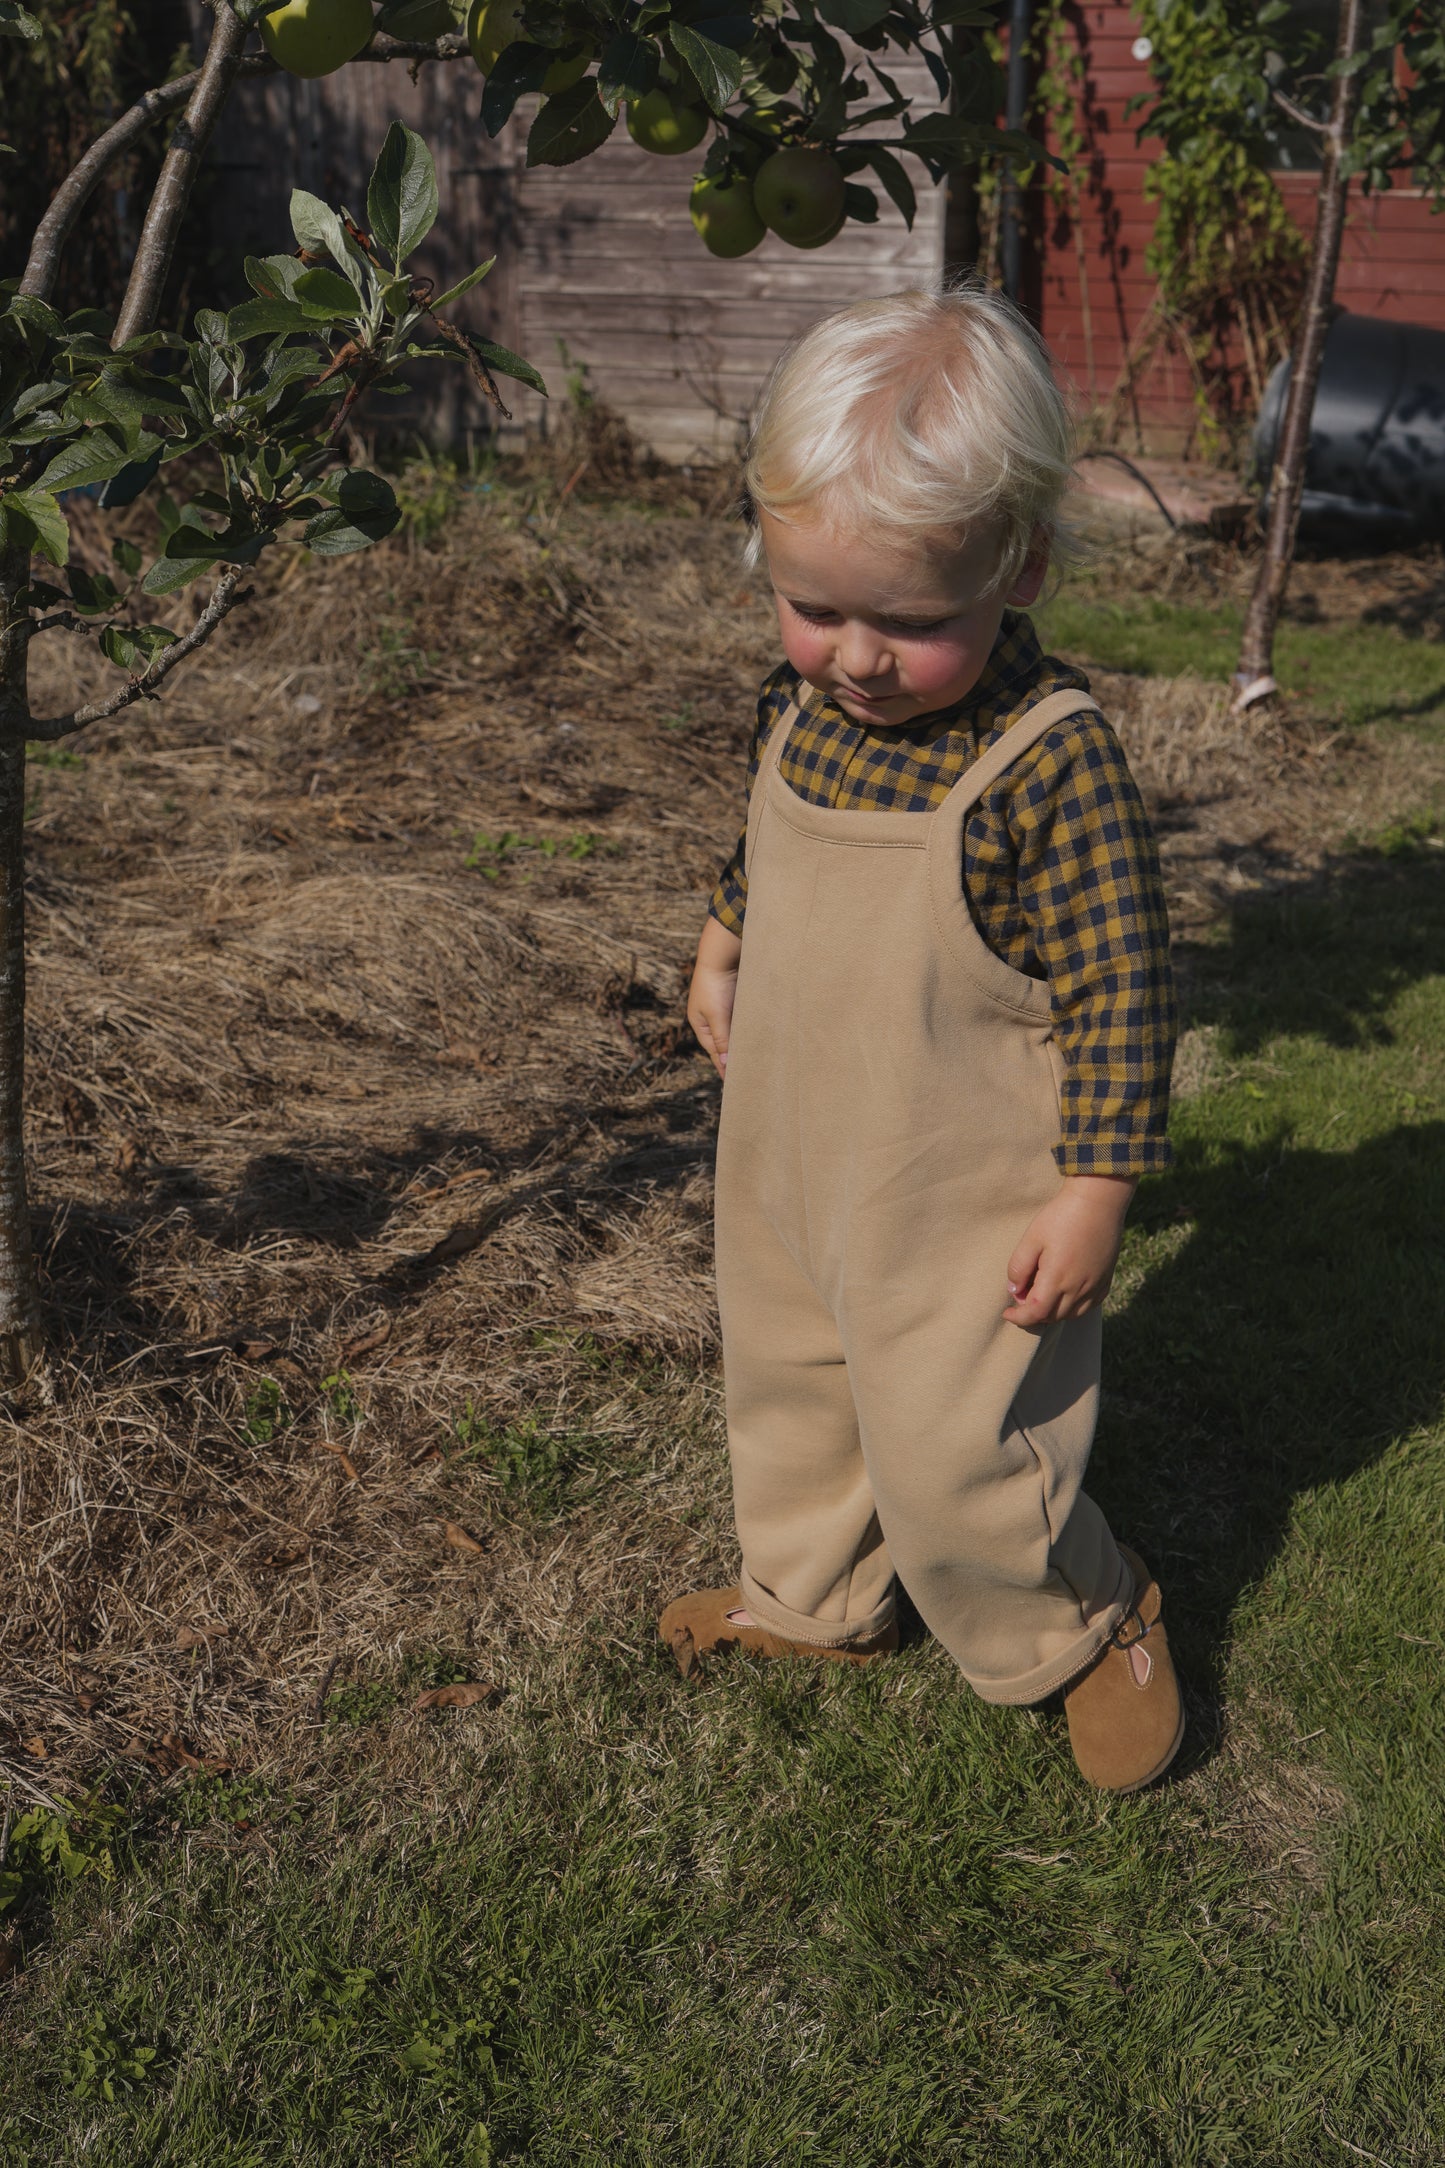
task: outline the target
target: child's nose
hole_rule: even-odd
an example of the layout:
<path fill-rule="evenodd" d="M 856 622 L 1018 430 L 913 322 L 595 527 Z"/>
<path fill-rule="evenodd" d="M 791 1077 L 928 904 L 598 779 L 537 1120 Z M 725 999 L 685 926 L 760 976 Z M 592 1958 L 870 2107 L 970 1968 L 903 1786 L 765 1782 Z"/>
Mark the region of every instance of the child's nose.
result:
<path fill-rule="evenodd" d="M 844 626 L 839 645 L 839 658 L 846 676 L 858 684 L 883 674 L 891 660 L 884 641 L 873 629 L 863 624 L 849 623 Z"/>

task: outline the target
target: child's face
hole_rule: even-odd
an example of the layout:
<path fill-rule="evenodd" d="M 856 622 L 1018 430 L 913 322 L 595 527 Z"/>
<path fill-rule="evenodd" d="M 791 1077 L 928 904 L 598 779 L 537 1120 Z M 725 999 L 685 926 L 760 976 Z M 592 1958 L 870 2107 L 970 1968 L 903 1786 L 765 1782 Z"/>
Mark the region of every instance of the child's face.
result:
<path fill-rule="evenodd" d="M 997 637 L 1005 606 L 1025 607 L 1038 598 L 1048 554 L 1044 540 L 1011 591 L 986 593 L 997 566 L 998 538 L 985 530 L 953 552 L 897 551 L 813 520 L 786 522 L 764 511 L 759 517 L 786 656 L 805 679 L 828 694 L 856 721 L 899 725 L 963 698 L 979 680 Z"/>

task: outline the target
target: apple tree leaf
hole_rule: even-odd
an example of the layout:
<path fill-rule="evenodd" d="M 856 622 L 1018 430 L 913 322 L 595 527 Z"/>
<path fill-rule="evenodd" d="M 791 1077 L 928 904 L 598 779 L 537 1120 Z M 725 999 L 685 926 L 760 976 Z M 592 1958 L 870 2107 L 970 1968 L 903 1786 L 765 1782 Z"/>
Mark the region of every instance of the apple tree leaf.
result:
<path fill-rule="evenodd" d="M 822 20 L 849 36 L 857 36 L 874 28 L 887 17 L 892 0 L 817 0 L 817 11 Z"/>
<path fill-rule="evenodd" d="M 911 230 L 917 211 L 917 198 L 912 182 L 900 161 L 886 149 L 876 144 L 860 144 L 859 149 Z"/>
<path fill-rule="evenodd" d="M 359 300 L 360 290 L 356 276 L 357 266 L 364 266 L 364 261 L 348 237 L 341 219 L 333 209 L 308 191 L 297 188 L 292 191 L 289 208 L 293 231 L 299 246 L 312 256 L 329 255 L 338 269 L 356 286 Z"/>
<path fill-rule="evenodd" d="M 470 291 L 485 278 L 497 262 L 494 256 L 472 271 L 429 304 L 433 312 L 446 308 Z"/>
<path fill-rule="evenodd" d="M 930 12 L 930 19 L 934 27 L 962 27 L 987 31 L 996 30 L 998 23 L 997 5 L 979 4 L 979 0 L 935 0 Z"/>
<path fill-rule="evenodd" d="M 567 165 L 586 157 L 608 139 L 616 124 L 616 113 L 608 114 L 598 97 L 596 79 L 589 76 L 543 102 L 528 134 L 526 165 Z"/>
<path fill-rule="evenodd" d="M 262 258 L 247 256 L 244 260 L 244 272 L 248 283 L 262 299 L 293 299 L 296 281 L 304 275 L 305 267 L 295 255 L 272 255 Z"/>
<path fill-rule="evenodd" d="M 102 427 L 92 427 L 84 436 L 63 447 L 48 464 L 38 480 L 39 491 L 50 492 L 86 487 L 110 481 L 133 461 L 146 458 L 159 444 L 159 438 L 144 431 L 133 434 L 128 441 L 117 442 L 114 434 Z"/>
<path fill-rule="evenodd" d="M 438 214 L 439 201 L 434 162 L 423 138 L 399 122 L 391 123 L 369 181 L 366 207 L 373 238 L 398 268 L 433 228 Z"/>
<path fill-rule="evenodd" d="M 494 372 L 522 382 L 544 397 L 549 396 L 543 378 L 533 365 L 503 345 L 478 337 L 471 337 L 470 343 L 477 355 Z"/>
<path fill-rule="evenodd" d="M 107 575 L 90 573 L 81 565 L 73 564 L 68 567 L 67 576 L 71 597 L 77 609 L 84 615 L 96 615 L 107 614 L 118 606 L 121 600 L 121 592 Z"/>
<path fill-rule="evenodd" d="M 349 554 L 377 543 L 397 525 L 400 513 L 393 490 L 383 478 L 365 470 L 347 470 L 328 476 L 317 492 L 330 500 L 326 508 L 309 520 L 303 532 L 302 541 L 315 554 L 328 557 Z"/>
<path fill-rule="evenodd" d="M 738 93 L 742 79 L 742 64 L 737 54 L 694 27 L 673 21 L 669 26 L 669 38 L 674 50 L 695 77 L 705 103 L 715 112 L 721 112 Z"/>
<path fill-rule="evenodd" d="M 162 557 L 149 568 L 141 584 L 146 594 L 163 595 L 174 592 L 202 575 L 208 569 L 208 560 L 202 559 L 187 560 Z"/>
<path fill-rule="evenodd" d="M 489 137 L 496 138 L 509 119 L 518 101 L 522 96 L 539 90 L 556 56 L 546 48 L 526 40 L 518 40 L 505 47 L 486 79 L 481 110 L 483 128 Z"/>
<path fill-rule="evenodd" d="M 102 510 L 120 509 L 135 501 L 153 480 L 162 462 L 163 446 L 159 444 L 146 458 L 129 460 L 104 486 L 98 501 Z"/>
<path fill-rule="evenodd" d="M 119 667 L 133 671 L 139 663 L 143 671 L 165 647 L 175 644 L 179 636 L 167 628 L 151 625 L 113 626 L 105 627 L 100 636 L 100 647 L 107 658 Z"/>
<path fill-rule="evenodd" d="M 238 305 L 229 312 L 226 321 L 227 343 L 236 343 L 257 335 L 275 336 L 290 331 L 315 331 L 318 318 L 296 304 L 286 300 L 260 298 Z M 356 309 L 356 297 L 351 294 L 351 313 Z"/>
<path fill-rule="evenodd" d="M 654 40 L 625 31 L 613 37 L 603 52 L 598 73 L 598 94 L 605 109 L 615 116 L 620 102 L 642 99 L 657 85 L 661 60 Z"/>
<path fill-rule="evenodd" d="M 0 542 L 44 557 L 57 566 L 67 564 L 69 549 L 68 522 L 53 493 L 39 486 L 0 495 Z"/>
<path fill-rule="evenodd" d="M 349 280 L 322 265 L 304 272 L 295 284 L 295 297 L 308 317 L 330 321 L 340 317 L 353 317 L 357 310 L 357 295 Z M 279 311 L 283 304 L 269 304 Z M 241 305 L 255 309 L 258 304 Z"/>

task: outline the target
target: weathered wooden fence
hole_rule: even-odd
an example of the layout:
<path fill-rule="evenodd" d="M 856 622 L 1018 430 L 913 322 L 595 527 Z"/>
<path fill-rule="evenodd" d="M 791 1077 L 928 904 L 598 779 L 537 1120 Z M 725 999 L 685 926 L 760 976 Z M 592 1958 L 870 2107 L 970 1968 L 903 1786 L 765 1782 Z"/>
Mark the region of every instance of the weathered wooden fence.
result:
<path fill-rule="evenodd" d="M 286 199 L 296 184 L 362 211 L 365 175 L 391 119 L 401 118 L 424 135 L 436 156 L 442 209 L 427 265 L 442 286 L 494 253 L 497 269 L 463 304 L 471 327 L 526 354 L 559 394 L 571 369 L 586 368 L 588 388 L 622 414 L 640 441 L 673 460 L 726 456 L 734 450 L 765 371 L 785 339 L 833 306 L 934 278 L 942 261 L 942 200 L 916 170 L 920 210 L 911 235 L 886 197 L 877 226 L 848 225 L 836 243 L 817 251 L 797 252 L 771 236 L 752 255 L 730 262 L 709 256 L 691 227 L 686 207 L 695 159 L 658 157 L 639 151 L 621 127 L 603 150 L 576 166 L 525 170 L 526 110 L 495 143 L 480 128 L 481 76 L 465 62 L 422 68 L 414 84 L 402 66 L 352 66 L 316 83 L 279 75 L 242 86 L 218 137 L 217 238 L 259 254 L 289 245 Z M 435 372 L 426 404 L 398 402 L 397 418 L 440 444 L 492 426 L 483 404 L 454 372 Z M 543 401 L 520 390 L 512 404 L 518 431 L 544 428 Z M 906 63 L 891 71 L 924 103 L 934 95 L 922 65 Z"/>

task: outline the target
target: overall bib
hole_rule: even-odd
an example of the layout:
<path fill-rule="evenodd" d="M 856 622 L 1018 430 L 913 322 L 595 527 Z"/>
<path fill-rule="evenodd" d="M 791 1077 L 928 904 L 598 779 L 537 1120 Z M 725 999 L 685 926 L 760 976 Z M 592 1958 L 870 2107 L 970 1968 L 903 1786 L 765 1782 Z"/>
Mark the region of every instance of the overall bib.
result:
<path fill-rule="evenodd" d="M 988 1701 L 1022 1703 L 1042 1698 L 1086 1667 L 1123 1616 L 1132 1580 L 1100 1511 L 1081 1489 L 1098 1410 L 1099 1313 L 1032 1333 L 1004 1321 L 1007 1259 L 1034 1213 L 1058 1191 L 1059 1077 L 1048 987 L 1005 964 L 981 939 L 962 888 L 964 820 L 984 790 L 1053 724 L 1096 704 L 1069 691 L 1044 699 L 973 765 L 931 812 L 833 810 L 800 799 L 778 769 L 796 707 L 775 723 L 752 794 L 746 845 L 747 907 L 717 1150 L 716 1245 L 728 1426 L 745 1604 L 760 1625 L 791 1639 L 837 1647 L 872 1638 L 892 1619 L 894 1574 L 973 1687 Z"/>

